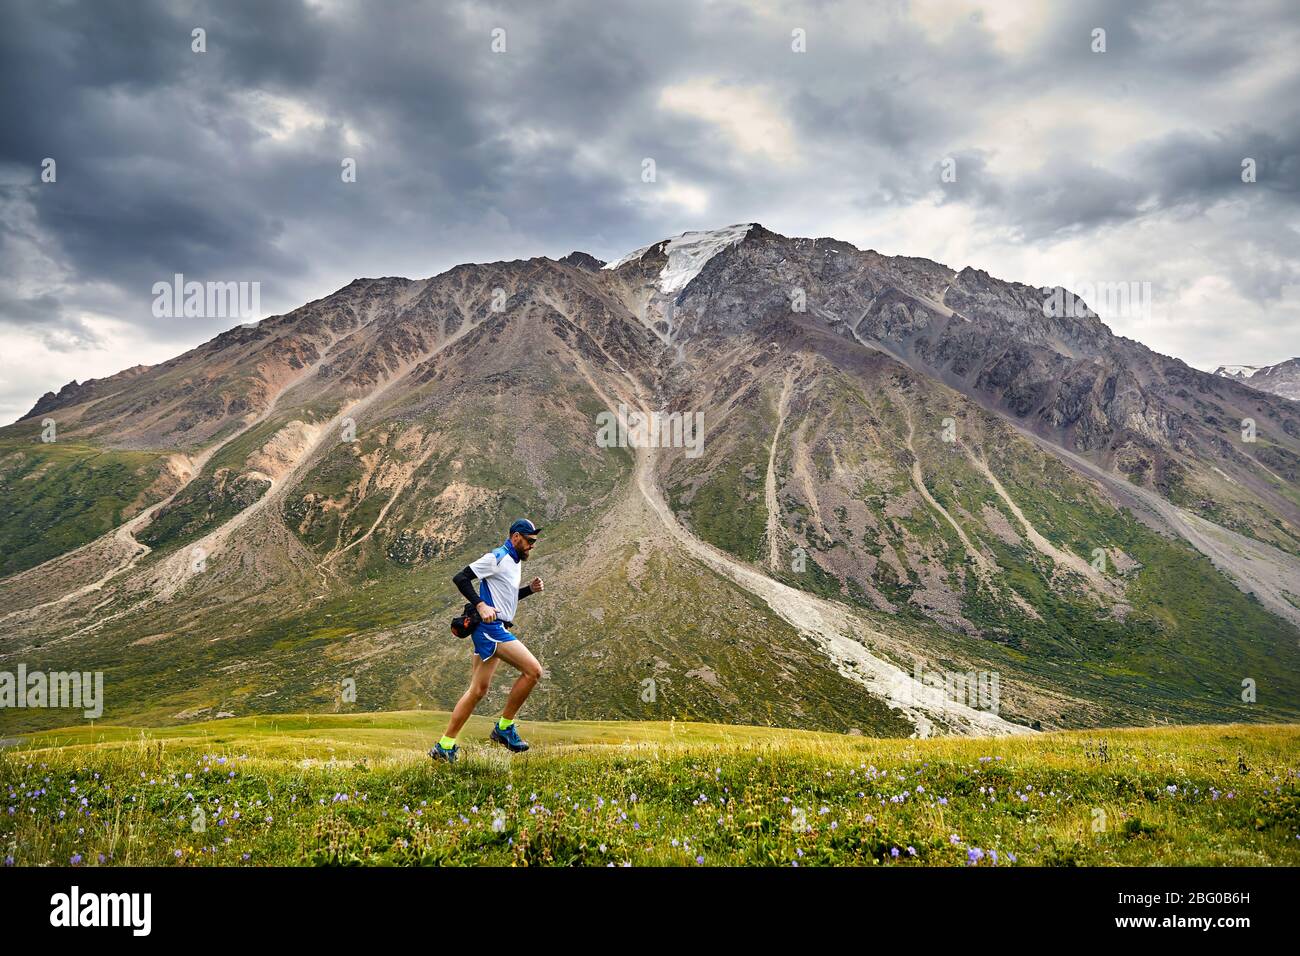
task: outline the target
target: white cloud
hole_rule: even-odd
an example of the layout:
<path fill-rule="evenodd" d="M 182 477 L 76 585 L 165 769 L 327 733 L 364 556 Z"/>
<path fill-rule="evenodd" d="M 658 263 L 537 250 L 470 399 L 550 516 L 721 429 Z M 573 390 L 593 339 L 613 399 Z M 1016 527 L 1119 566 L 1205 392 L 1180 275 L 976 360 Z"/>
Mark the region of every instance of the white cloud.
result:
<path fill-rule="evenodd" d="M 754 84 L 729 84 L 712 77 L 694 79 L 662 88 L 658 102 L 662 109 L 696 118 L 714 125 L 743 157 L 759 157 L 786 166 L 795 165 L 800 157 L 793 127 L 773 103 L 779 97 L 770 89 Z"/>
<path fill-rule="evenodd" d="M 305 137 L 319 135 L 336 124 L 343 144 L 352 149 L 363 148 L 365 142 L 360 132 L 350 123 L 329 117 L 304 99 L 275 94 L 259 89 L 243 93 L 244 116 L 249 123 L 275 144 L 288 144 Z"/>
<path fill-rule="evenodd" d="M 7 424 L 26 414 L 41 395 L 73 380 L 84 383 L 88 379 L 105 377 L 139 364 L 156 364 L 175 356 L 179 350 L 173 342 L 148 342 L 129 323 L 102 317 L 86 316 L 82 321 L 94 337 L 94 345 L 86 340 L 68 339 L 65 347 L 53 347 L 47 335 L 62 333 L 20 328 L 5 329 L 0 359 L 0 424 Z"/>
<path fill-rule="evenodd" d="M 677 208 L 692 216 L 703 215 L 709 209 L 709 194 L 705 189 L 683 182 L 669 180 L 644 185 L 634 194 L 638 200 L 652 207 L 666 204 Z"/>
<path fill-rule="evenodd" d="M 1095 163 L 1105 163 L 1121 157 L 1136 143 L 1179 129 L 1177 118 L 1164 105 L 1150 104 L 1137 100 L 1102 99 L 1079 92 L 1052 92 L 1017 101 L 1011 109 L 1005 100 L 990 101 L 979 110 L 980 119 L 978 145 L 989 150 L 989 170 L 1007 176 L 1044 169 L 1049 157 L 1068 154 Z"/>
<path fill-rule="evenodd" d="M 975 2 L 971 0 L 910 0 L 907 7 L 911 22 L 922 30 L 929 40 L 939 45 L 948 42 L 962 29 L 976 23 L 991 36 L 997 46 L 1006 53 L 1020 54 L 1038 42 L 1044 29 L 1055 16 L 1054 8 L 1040 0 L 995 0 L 991 2 Z M 1080 42 L 1087 42 L 1088 36 L 1083 36 Z"/>

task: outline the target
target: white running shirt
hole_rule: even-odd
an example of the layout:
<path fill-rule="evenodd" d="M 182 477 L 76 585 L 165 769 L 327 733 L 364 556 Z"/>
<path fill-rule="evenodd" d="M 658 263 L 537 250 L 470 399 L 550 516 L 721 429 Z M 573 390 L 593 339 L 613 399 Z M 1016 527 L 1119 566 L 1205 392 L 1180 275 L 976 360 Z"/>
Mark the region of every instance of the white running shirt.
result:
<path fill-rule="evenodd" d="M 513 621 L 516 612 L 521 578 L 521 563 L 513 546 L 507 541 L 503 545 L 484 555 L 468 566 L 480 583 L 479 592 L 481 599 L 497 610 L 499 620 Z"/>

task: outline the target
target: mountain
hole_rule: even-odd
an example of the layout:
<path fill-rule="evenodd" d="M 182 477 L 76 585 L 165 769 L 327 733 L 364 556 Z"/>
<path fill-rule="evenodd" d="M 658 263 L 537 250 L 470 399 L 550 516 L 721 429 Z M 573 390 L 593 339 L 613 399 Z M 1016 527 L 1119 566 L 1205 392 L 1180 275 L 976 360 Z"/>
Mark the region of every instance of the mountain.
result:
<path fill-rule="evenodd" d="M 1213 374 L 1244 381 L 1256 372 L 1260 367 L 1256 366 L 1232 365 L 1224 365 L 1218 367 Z"/>
<path fill-rule="evenodd" d="M 1293 358 L 1276 365 L 1263 367 L 1253 366 L 1221 366 L 1215 371 L 1215 375 L 1237 379 L 1255 388 L 1294 400 L 1300 400 L 1300 358 Z"/>
<path fill-rule="evenodd" d="M 289 313 L 231 330 L 166 363 L 63 388 L 0 433 L 0 669 L 104 671 L 106 720 L 184 721 L 225 714 L 449 707 L 464 689 L 468 652 L 446 629 L 458 601 L 449 576 L 499 542 L 510 519 L 527 514 L 547 527 L 531 570 L 547 579 L 545 594 L 522 605 L 518 631 L 548 670 L 526 716 L 555 718 L 706 719 L 894 735 L 1027 733 L 1033 728 L 1295 719 L 1300 700 L 1300 404 L 1193 368 L 1112 333 L 1089 308 L 1048 316 L 1042 290 L 931 262 L 741 224 L 656 242 L 608 264 L 588 254 L 458 266 L 430 279 L 364 278 Z M 68 714 L 46 709 L 0 712 L 3 729 L 66 724 Z"/>

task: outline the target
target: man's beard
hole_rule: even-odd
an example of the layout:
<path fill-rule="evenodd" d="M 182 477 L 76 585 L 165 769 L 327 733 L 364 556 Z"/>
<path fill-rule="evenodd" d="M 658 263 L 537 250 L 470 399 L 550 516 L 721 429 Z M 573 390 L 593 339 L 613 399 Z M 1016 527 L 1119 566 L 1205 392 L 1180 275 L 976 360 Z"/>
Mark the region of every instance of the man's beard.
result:
<path fill-rule="evenodd" d="M 521 561 L 525 561 L 528 560 L 528 552 L 523 550 L 519 550 L 518 553 Z"/>

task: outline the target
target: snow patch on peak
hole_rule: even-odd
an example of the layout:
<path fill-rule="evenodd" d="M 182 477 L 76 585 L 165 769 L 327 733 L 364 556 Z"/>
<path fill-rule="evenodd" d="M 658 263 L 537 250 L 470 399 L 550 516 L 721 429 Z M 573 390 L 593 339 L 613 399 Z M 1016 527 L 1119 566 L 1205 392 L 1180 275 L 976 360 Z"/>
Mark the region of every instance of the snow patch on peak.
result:
<path fill-rule="evenodd" d="M 667 261 L 659 276 L 659 291 L 666 295 L 674 294 L 680 291 L 695 278 L 709 261 L 720 252 L 744 239 L 755 223 L 742 223 L 715 230 L 689 231 L 671 239 L 644 247 L 604 266 L 603 269 L 616 269 L 625 263 L 640 259 L 652 248 L 663 246 Z"/>
<path fill-rule="evenodd" d="M 1260 369 L 1258 367 L 1243 365 L 1220 365 L 1213 374 L 1221 376 L 1242 379 L 1251 378 Z"/>

